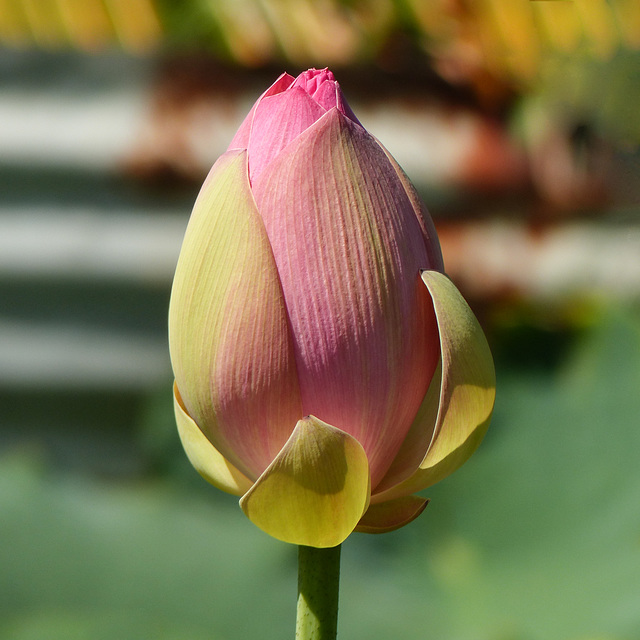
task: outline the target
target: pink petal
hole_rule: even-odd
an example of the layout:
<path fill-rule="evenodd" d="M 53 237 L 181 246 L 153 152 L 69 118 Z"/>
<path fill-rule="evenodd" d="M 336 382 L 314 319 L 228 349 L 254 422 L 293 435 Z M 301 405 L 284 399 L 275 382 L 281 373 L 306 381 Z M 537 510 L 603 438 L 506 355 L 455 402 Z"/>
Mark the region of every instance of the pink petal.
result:
<path fill-rule="evenodd" d="M 333 81 L 328 81 L 323 83 L 312 92 L 310 94 L 316 102 L 322 106 L 327 111 L 338 106 L 338 102 L 337 95 L 340 90 L 337 82 Z"/>
<path fill-rule="evenodd" d="M 249 171 L 252 182 L 260 174 L 272 159 L 294 139 L 318 120 L 326 111 L 302 89 L 297 87 L 293 87 L 284 92 L 263 98 L 257 107 L 254 116 L 252 134 L 249 141 Z"/>
<path fill-rule="evenodd" d="M 287 73 L 283 73 L 260 97 L 254 104 L 250 111 L 243 121 L 227 149 L 248 148 L 249 142 L 255 111 L 261 100 L 265 97 L 278 94 L 284 91 L 294 82 L 294 78 Z"/>
<path fill-rule="evenodd" d="M 311 414 L 353 435 L 363 446 L 369 459 L 374 487 L 391 463 L 408 430 L 428 387 L 439 355 L 438 336 L 431 301 L 418 291 L 423 286 L 419 273 L 429 261 L 416 215 L 400 180 L 376 140 L 334 108 L 278 156 L 254 182 L 253 191 L 268 234 L 281 280 L 293 336 L 304 414 Z"/>

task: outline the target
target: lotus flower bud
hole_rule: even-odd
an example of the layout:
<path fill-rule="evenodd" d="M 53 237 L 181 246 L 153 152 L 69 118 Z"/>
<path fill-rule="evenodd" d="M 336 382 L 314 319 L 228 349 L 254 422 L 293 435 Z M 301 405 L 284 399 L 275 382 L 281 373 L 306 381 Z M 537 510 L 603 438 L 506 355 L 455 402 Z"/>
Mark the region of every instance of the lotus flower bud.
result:
<path fill-rule="evenodd" d="M 323 548 L 339 544 L 353 531 L 382 532 L 398 528 L 417 517 L 428 501 L 414 493 L 435 483 L 459 467 L 477 447 L 489 424 L 495 393 L 493 363 L 484 335 L 465 301 L 445 274 L 434 224 L 407 177 L 387 151 L 358 122 L 330 71 L 310 69 L 295 79 L 284 73 L 256 102 L 226 151 L 213 166 L 195 203 L 176 269 L 169 311 L 170 352 L 175 378 L 175 411 L 180 436 L 191 463 L 212 484 L 239 497 L 242 510 L 258 526 L 281 541 Z"/>

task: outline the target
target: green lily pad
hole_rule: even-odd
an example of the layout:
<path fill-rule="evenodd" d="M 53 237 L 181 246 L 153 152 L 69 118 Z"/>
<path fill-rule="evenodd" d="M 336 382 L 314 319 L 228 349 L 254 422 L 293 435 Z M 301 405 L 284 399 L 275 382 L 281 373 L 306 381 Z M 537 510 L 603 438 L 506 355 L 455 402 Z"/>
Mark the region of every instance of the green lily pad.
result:
<path fill-rule="evenodd" d="M 354 534 L 344 543 L 339 635 L 346 640 L 428 639 L 453 640 L 634 640 L 640 637 L 640 477 L 638 470 L 640 398 L 640 320 L 635 312 L 610 312 L 576 341 L 569 355 L 553 370 L 506 367 L 497 361 L 498 392 L 494 419 L 484 442 L 463 469 L 422 493 L 433 500 L 423 516 L 404 528 L 378 536 Z M 296 548 L 273 540 L 246 521 L 235 499 L 196 481 L 192 484 L 161 479 L 113 483 L 39 467 L 34 453 L 5 455 L 0 465 L 0 640 L 48 640 L 158 638 L 278 640 L 294 636 Z"/>

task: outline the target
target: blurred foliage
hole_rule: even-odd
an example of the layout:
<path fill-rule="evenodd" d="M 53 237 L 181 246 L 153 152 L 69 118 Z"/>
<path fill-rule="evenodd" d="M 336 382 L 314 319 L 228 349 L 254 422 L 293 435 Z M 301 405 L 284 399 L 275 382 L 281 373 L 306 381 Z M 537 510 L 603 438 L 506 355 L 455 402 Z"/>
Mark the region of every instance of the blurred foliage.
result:
<path fill-rule="evenodd" d="M 640 636 L 640 478 L 637 469 L 640 368 L 640 314 L 637 309 L 599 309 L 578 332 L 566 337 L 561 359 L 516 366 L 518 343 L 505 329 L 494 334 L 500 388 L 494 422 L 479 452 L 455 475 L 424 493 L 433 499 L 424 515 L 405 529 L 381 536 L 354 535 L 344 544 L 340 634 L 355 640 L 436 637 L 446 640 L 633 640 Z M 209 487 L 183 465 L 162 464 L 155 475 L 108 484 L 88 475 L 51 471 L 30 451 L 6 453 L 0 468 L 0 566 L 0 638 L 8 640 L 55 640 L 128 638 L 189 639 L 280 638 L 292 635 L 295 592 L 295 549 L 268 538 L 244 519 L 234 498 Z M 175 434 L 169 446 L 164 394 L 142 413 L 141 438 L 150 442 L 156 401 L 160 445 L 151 445 L 151 456 L 166 462 L 169 448 L 176 460 L 183 460 Z M 559 339 L 530 323 L 526 335 L 541 350 L 556 351 Z"/>
<path fill-rule="evenodd" d="M 574 143 L 576 153 L 580 153 L 580 145 L 592 145 L 594 136 L 625 147 L 640 144 L 640 119 L 636 106 L 640 100 L 640 51 L 622 50 L 605 59 L 586 56 L 557 56 L 547 62 L 544 79 L 535 89 L 523 99 L 514 113 L 514 123 L 525 142 L 532 144 L 550 130 L 559 129 L 575 130 Z"/>
<path fill-rule="evenodd" d="M 157 11 L 153 0 L 0 0 L 0 42 L 10 46 L 36 46 L 48 49 L 71 47 L 87 51 L 95 51 L 111 46 L 115 42 L 132 53 L 142 53 L 158 46 L 162 31 Z"/>
<path fill-rule="evenodd" d="M 605 60 L 620 48 L 640 48 L 640 11 L 636 0 L 572 0 L 568 2 L 543 2 L 527 0 L 432 0 L 428 3 L 421 0 L 0 0 L 0 41 L 16 45 L 34 44 L 45 47 L 70 46 L 93 51 L 115 42 L 133 52 L 158 48 L 162 40 L 212 49 L 242 65 L 254 66 L 285 59 L 303 66 L 314 63 L 338 65 L 374 58 L 382 59 L 399 35 L 407 37 L 437 61 L 443 73 L 453 75 L 493 74 L 524 79 L 534 78 L 549 53 L 573 54 L 582 51 Z"/>

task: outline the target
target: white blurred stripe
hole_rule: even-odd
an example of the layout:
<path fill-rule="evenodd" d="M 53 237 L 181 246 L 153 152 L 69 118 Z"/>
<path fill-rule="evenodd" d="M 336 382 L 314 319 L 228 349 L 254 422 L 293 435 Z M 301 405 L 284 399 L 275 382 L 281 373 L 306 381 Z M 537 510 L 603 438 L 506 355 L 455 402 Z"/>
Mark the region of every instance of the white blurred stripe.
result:
<path fill-rule="evenodd" d="M 92 330 L 72 325 L 55 324 L 19 323 L 1 320 L 0 325 L 0 387 L 85 388 L 144 389 L 171 379 L 167 346 L 165 341 L 137 335 L 116 333 L 103 330 Z"/>
<path fill-rule="evenodd" d="M 75 166 L 96 169 L 110 168 L 124 159 L 140 132 L 147 108 L 147 97 L 142 90 L 138 93 L 128 89 L 92 94 L 84 94 L 55 92 L 35 92 L 23 89 L 3 89 L 0 95 L 0 157 L 3 163 L 17 163 L 34 165 Z"/>
<path fill-rule="evenodd" d="M 122 280 L 138 282 L 169 282 L 172 276 L 188 217 L 188 211 L 181 214 L 139 214 L 82 210 L 75 211 L 59 210 L 50 207 L 45 210 L 0 209 L 0 277 L 34 277 L 51 279 Z"/>
<path fill-rule="evenodd" d="M 501 290 L 516 290 L 526 297 L 541 298 L 568 293 L 601 293 L 615 296 L 636 297 L 640 296 L 640 226 L 570 222 L 532 231 L 525 223 L 489 221 L 481 222 L 443 224 L 439 230 L 448 273 L 481 295 L 492 295 Z M 172 277 L 187 221 L 187 213 L 138 213 L 93 211 L 0 209 L 0 278 L 18 278 L 25 277 L 90 281 L 122 281 L 145 284 L 169 283 Z"/>
<path fill-rule="evenodd" d="M 554 225 L 541 229 L 532 229 L 524 223 L 491 221 L 448 226 L 439 230 L 447 273 L 468 292 L 481 297 L 494 297 L 506 292 L 518 293 L 522 297 L 541 301 L 566 296 L 597 296 L 640 299 L 640 227 L 636 225 L 622 225 L 574 222 Z"/>

